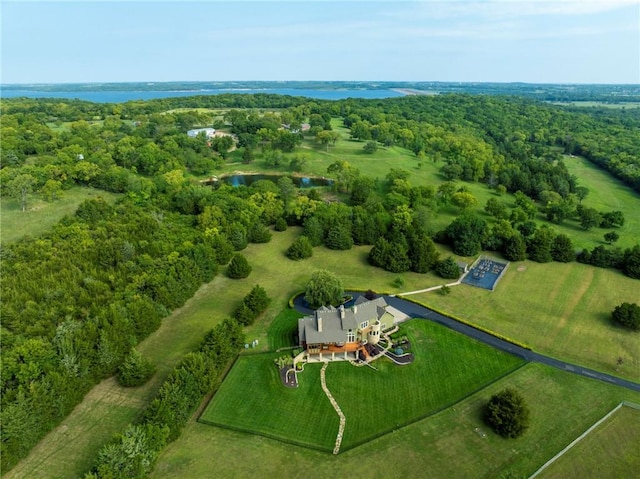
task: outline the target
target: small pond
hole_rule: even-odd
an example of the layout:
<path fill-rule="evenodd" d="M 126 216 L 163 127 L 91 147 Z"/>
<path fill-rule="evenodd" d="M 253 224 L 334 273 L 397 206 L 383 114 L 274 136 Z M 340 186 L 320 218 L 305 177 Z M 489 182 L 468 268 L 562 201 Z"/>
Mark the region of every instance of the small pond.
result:
<path fill-rule="evenodd" d="M 270 174 L 235 174 L 227 176 L 221 177 L 220 176 L 219 181 L 235 186 L 245 185 L 246 186 L 250 186 L 255 182 L 261 180 L 268 180 L 276 183 L 284 175 Z M 316 187 L 329 186 L 333 184 L 333 180 L 329 178 L 319 177 L 310 177 L 290 176 L 296 186 L 300 188 Z"/>

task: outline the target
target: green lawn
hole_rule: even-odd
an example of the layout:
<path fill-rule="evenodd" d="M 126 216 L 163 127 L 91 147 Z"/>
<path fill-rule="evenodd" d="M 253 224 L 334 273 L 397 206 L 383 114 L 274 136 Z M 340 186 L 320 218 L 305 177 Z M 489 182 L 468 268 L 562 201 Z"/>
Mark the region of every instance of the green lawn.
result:
<path fill-rule="evenodd" d="M 267 331 L 270 350 L 276 350 L 281 348 L 297 346 L 295 339 L 297 337 L 298 327 L 298 319 L 304 316 L 304 315 L 291 308 L 286 308 L 277 315 L 273 320 Z"/>
<path fill-rule="evenodd" d="M 630 478 L 636 476 L 640 470 L 640 410 L 624 406 L 608 419 L 600 425 L 548 467 L 538 476 L 542 479 L 561 479 L 569 477 L 597 477 L 601 479 L 609 479 Z"/>
<path fill-rule="evenodd" d="M 612 323 L 610 315 L 615 306 L 623 302 L 639 302 L 639 282 L 614 270 L 597 268 L 577 263 L 553 263 L 543 264 L 527 261 L 511 264 L 494 292 L 467 285 L 452 287 L 450 296 L 442 296 L 434 292 L 417 294 L 412 298 L 529 345 L 536 351 L 609 373 L 640 381 L 640 338 L 638 333 L 627 330 Z M 623 365 L 617 365 L 618 357 L 623 359 Z"/>
<path fill-rule="evenodd" d="M 27 210 L 22 212 L 19 200 L 11 198 L 0 198 L 0 236 L 2 243 L 12 242 L 28 234 L 35 237 L 49 230 L 64 216 L 74 214 L 79 204 L 86 199 L 102 197 L 109 202 L 113 202 L 119 195 L 87 187 L 76 187 L 66 190 L 58 200 L 51 202 L 44 201 L 32 195 L 27 204 Z"/>
<path fill-rule="evenodd" d="M 257 475 L 268 477 L 291 477 L 293 470 L 296 477 L 336 477 L 352 474 L 373 460 L 375 465 L 366 473 L 372 477 L 495 478 L 508 471 L 515 477 L 527 477 L 609 411 L 623 399 L 638 402 L 640 394 L 537 364 L 529 364 L 522 368 L 448 409 L 336 456 L 250 434 L 213 427 L 193 421 L 187 425 L 181 437 L 167 448 L 158 461 L 152 478 L 209 478 L 214 470 L 218 477 L 253 478 Z M 492 433 L 481 420 L 481 409 L 492 394 L 505 387 L 514 387 L 522 393 L 531 410 L 531 426 L 520 439 L 506 440 Z M 334 363 L 326 370 L 330 380 Z M 396 403 L 389 406 L 400 409 L 403 403 Z"/>
<path fill-rule="evenodd" d="M 373 363 L 374 369 L 363 367 L 357 368 L 347 362 L 332 362 L 327 369 L 327 385 L 346 416 L 346 426 L 341 449 L 344 450 L 444 409 L 522 364 L 522 360 L 489 347 L 434 323 L 415 319 L 403 326 L 402 332 L 409 337 L 416 359 L 411 365 L 398 366 L 385 359 Z M 319 378 L 320 364 L 307 364 L 304 371 L 298 375 L 299 385 L 297 389 L 284 388 L 272 360 L 280 354 L 242 356 L 227 377 L 200 419 L 209 424 L 219 425 L 282 439 L 287 442 L 309 446 L 328 451 L 332 451 L 338 429 L 338 418 L 321 388 Z"/>
<path fill-rule="evenodd" d="M 593 207 L 600 211 L 608 211 L 617 210 L 622 211 L 626 220 L 623 227 L 615 229 L 620 235 L 620 239 L 615 245 L 625 248 L 637 244 L 640 239 L 640 215 L 638 211 L 640 204 L 640 195 L 605 171 L 595 166 L 584 158 L 573 156 L 565 156 L 564 161 L 569 172 L 578 178 L 578 184 L 589 188 L 589 193 L 583 202 L 584 206 Z M 567 226 L 557 229 L 574 237 L 575 231 L 579 232 L 578 238 L 593 245 L 604 244 L 603 236 L 609 229 L 594 228 L 587 232 L 583 231 L 576 222 L 569 222 Z M 578 246 L 583 244 L 578 240 Z"/>

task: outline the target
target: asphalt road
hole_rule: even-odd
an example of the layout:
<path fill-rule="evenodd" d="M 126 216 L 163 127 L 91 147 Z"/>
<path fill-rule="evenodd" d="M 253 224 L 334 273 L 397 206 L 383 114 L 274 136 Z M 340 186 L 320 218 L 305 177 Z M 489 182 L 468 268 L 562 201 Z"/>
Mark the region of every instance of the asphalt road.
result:
<path fill-rule="evenodd" d="M 413 318 L 420 318 L 430 320 L 443 325 L 453 330 L 480 341 L 493 347 L 520 357 L 528 361 L 535 362 L 593 379 L 602 381 L 632 390 L 640 392 L 640 383 L 624 379 L 540 354 L 501 339 L 445 316 L 430 309 L 400 298 L 393 296 L 384 295 L 387 303 Z M 296 310 L 308 315 L 314 311 L 307 307 L 301 295 L 295 299 Z M 346 292 L 356 297 L 363 293 Z"/>

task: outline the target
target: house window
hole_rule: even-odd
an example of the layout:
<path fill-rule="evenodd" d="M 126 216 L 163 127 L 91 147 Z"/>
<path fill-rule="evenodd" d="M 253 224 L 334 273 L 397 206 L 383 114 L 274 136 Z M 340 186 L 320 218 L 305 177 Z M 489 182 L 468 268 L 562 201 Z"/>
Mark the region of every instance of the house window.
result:
<path fill-rule="evenodd" d="M 360 328 L 360 329 L 364 329 L 364 328 L 368 327 L 369 321 L 365 321 L 361 323 Z"/>
<path fill-rule="evenodd" d="M 355 340 L 355 334 L 353 331 L 349 331 L 348 333 L 347 331 L 346 340 L 348 342 L 354 342 Z"/>

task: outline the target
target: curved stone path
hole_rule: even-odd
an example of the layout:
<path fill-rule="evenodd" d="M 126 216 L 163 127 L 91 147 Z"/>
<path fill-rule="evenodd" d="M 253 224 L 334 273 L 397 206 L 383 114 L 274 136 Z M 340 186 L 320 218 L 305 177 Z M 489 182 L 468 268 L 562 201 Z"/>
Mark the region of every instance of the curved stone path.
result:
<path fill-rule="evenodd" d="M 339 417 L 339 430 L 336 439 L 335 446 L 333 450 L 333 454 L 338 454 L 340 447 L 345 427 L 346 422 L 346 418 L 341 409 L 332 395 L 326 384 L 326 370 L 328 366 L 328 362 L 325 362 L 321 370 L 321 382 L 322 388 Z"/>

